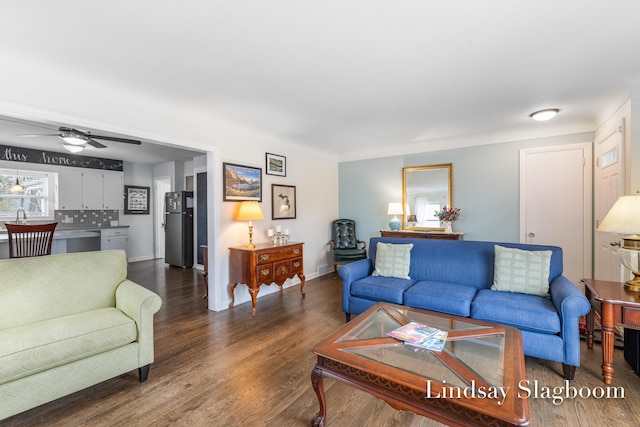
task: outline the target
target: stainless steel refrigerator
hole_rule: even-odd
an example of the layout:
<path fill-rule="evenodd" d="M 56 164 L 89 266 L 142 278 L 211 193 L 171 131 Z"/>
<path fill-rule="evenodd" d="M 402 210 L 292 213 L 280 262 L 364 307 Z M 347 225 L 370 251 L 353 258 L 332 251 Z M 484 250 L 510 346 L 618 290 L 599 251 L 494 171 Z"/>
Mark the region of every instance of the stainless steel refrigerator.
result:
<path fill-rule="evenodd" d="M 165 193 L 165 213 L 164 227 L 165 235 L 165 262 L 171 265 L 183 268 L 191 268 L 193 265 L 193 192 L 181 191 L 183 192 L 169 192 Z"/>

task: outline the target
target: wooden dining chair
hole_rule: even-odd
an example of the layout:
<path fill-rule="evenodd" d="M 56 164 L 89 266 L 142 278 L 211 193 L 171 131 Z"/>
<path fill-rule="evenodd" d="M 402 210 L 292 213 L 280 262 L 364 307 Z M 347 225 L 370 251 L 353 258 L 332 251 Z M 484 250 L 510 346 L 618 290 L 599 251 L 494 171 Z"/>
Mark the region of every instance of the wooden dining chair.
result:
<path fill-rule="evenodd" d="M 9 252 L 10 258 L 18 258 L 51 255 L 53 235 L 58 222 L 54 223 L 28 225 L 26 224 L 11 224 L 5 223 L 8 232 Z"/>

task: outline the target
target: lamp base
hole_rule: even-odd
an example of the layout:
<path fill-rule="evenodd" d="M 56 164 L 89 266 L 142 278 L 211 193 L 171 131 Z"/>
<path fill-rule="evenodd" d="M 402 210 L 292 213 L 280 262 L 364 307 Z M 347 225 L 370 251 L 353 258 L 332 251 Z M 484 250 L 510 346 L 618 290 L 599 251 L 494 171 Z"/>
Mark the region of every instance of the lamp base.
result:
<path fill-rule="evenodd" d="M 630 235 L 624 236 L 622 237 L 623 241 L 623 248 L 625 249 L 636 250 L 640 250 L 640 235 L 636 234 L 637 235 Z"/>
<path fill-rule="evenodd" d="M 626 289 L 632 292 L 640 292 L 640 276 L 637 272 L 633 272 L 634 276 L 634 278 L 626 282 L 624 286 L 625 288 Z"/>
<path fill-rule="evenodd" d="M 401 222 L 395 215 L 389 223 L 389 228 L 392 230 L 399 230 L 401 227 Z"/>
<path fill-rule="evenodd" d="M 250 220 L 249 228 L 248 226 L 249 232 L 249 243 L 246 247 L 249 249 L 254 249 L 255 247 L 256 246 L 252 243 L 253 227 Z"/>

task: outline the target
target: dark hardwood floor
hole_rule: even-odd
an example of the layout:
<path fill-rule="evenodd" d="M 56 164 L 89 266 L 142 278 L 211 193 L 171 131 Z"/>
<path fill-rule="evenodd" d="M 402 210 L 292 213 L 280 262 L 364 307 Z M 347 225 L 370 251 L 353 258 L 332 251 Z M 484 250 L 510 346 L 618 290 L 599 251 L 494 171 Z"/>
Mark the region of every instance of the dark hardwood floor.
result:
<path fill-rule="evenodd" d="M 315 362 L 311 347 L 344 323 L 344 316 L 341 310 L 341 283 L 330 275 L 308 281 L 305 286 L 306 298 L 302 299 L 297 286 L 259 299 L 257 318 L 251 318 L 251 303 L 246 303 L 218 313 L 207 311 L 199 272 L 169 267 L 159 261 L 145 261 L 129 264 L 129 278 L 160 294 L 164 305 L 156 316 L 155 359 L 147 382 L 139 384 L 136 370 L 0 422 L 4 426 L 174 426 L 308 426 L 318 409 L 318 402 L 311 386 L 310 375 Z M 575 426 L 640 426 L 640 379 L 625 362 L 621 350 L 615 350 L 615 387 L 624 387 L 625 399 L 588 398 L 565 399 L 556 405 L 551 398 L 530 399 L 532 426 L 560 425 Z M 325 380 L 329 426 L 437 426 L 442 425 L 411 413 L 396 411 L 381 401 L 337 382 Z M 578 368 L 573 386 L 580 388 L 604 387 L 601 377 L 599 344 L 590 350 L 582 343 L 582 366 Z M 541 387 L 551 388 L 564 386 L 560 364 L 527 357 L 527 378 Z"/>

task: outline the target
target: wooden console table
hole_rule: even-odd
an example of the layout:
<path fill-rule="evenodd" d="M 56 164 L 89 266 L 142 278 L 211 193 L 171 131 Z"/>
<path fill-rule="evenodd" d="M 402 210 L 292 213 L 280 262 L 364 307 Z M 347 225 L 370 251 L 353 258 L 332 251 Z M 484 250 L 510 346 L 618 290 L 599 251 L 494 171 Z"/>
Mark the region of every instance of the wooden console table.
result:
<path fill-rule="evenodd" d="M 602 355 L 603 361 L 602 365 L 603 379 L 606 384 L 612 384 L 614 371 L 613 361 L 614 345 L 614 328 L 616 324 L 631 329 L 640 329 L 640 294 L 623 288 L 625 283 L 590 279 L 582 279 L 585 286 L 585 294 L 591 305 L 591 309 L 587 316 L 587 345 L 589 349 L 593 348 L 594 337 L 593 333 L 594 327 L 594 315 L 596 311 L 600 314 L 602 331 Z"/>
<path fill-rule="evenodd" d="M 439 231 L 415 230 L 380 230 L 381 237 L 396 238 L 425 238 L 430 239 L 453 240 L 463 240 L 464 233 L 460 232 L 447 233 Z"/>
<path fill-rule="evenodd" d="M 234 306 L 234 288 L 241 283 L 248 285 L 253 305 L 252 316 L 256 316 L 256 300 L 261 285 L 276 283 L 281 289 L 286 279 L 298 276 L 301 281 L 301 295 L 305 296 L 304 291 L 305 277 L 303 271 L 303 243 L 289 243 L 282 245 L 273 245 L 269 243 L 257 244 L 252 250 L 244 246 L 230 248 L 229 263 L 229 274 L 230 278 L 229 293 L 231 300 L 229 308 Z"/>

